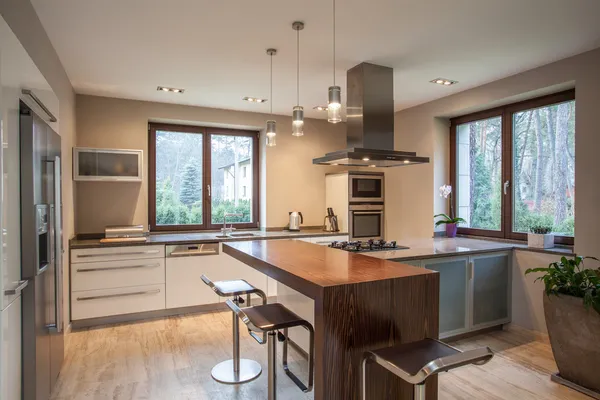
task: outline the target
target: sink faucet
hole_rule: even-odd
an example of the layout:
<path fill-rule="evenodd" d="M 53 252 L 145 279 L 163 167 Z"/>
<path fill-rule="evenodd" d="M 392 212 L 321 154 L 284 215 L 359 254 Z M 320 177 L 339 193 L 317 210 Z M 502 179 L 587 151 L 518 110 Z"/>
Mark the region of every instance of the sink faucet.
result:
<path fill-rule="evenodd" d="M 226 236 L 229 234 L 231 234 L 233 230 L 235 230 L 232 225 L 228 228 L 227 229 L 226 222 L 227 217 L 243 217 L 243 213 L 224 213 L 223 223 L 223 227 L 221 230 L 222 234 Z"/>

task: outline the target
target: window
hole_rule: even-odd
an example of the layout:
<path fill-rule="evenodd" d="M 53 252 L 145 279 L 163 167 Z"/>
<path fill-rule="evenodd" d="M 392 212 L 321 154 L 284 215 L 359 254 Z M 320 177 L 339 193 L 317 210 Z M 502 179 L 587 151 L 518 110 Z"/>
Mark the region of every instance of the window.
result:
<path fill-rule="evenodd" d="M 530 227 L 537 225 L 552 227 L 557 243 L 572 244 L 574 236 L 575 156 L 574 142 L 575 130 L 575 91 L 568 91 L 491 110 L 451 119 L 451 175 L 456 194 L 453 199 L 457 215 L 467 221 L 459 227 L 459 233 L 515 239 L 524 239 Z"/>
<path fill-rule="evenodd" d="M 244 166 L 243 169 L 243 178 L 246 178 L 247 176 L 247 166 Z"/>
<path fill-rule="evenodd" d="M 227 217 L 227 222 L 241 228 L 248 227 L 258 227 L 258 180 L 253 179 L 258 173 L 258 132 L 211 128 L 149 123 L 149 221 L 151 230 L 156 231 L 218 229 L 222 226 L 225 213 L 233 213 L 241 215 Z M 250 167 L 255 173 L 249 174 L 244 171 Z M 247 193 L 246 186 L 252 189 Z"/>

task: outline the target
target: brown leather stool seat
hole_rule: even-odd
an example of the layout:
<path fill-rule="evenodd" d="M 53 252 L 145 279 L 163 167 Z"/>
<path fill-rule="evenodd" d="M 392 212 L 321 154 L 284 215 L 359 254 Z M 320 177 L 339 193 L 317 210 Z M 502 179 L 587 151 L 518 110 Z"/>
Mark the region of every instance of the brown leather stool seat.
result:
<path fill-rule="evenodd" d="M 264 343 L 264 338 L 259 337 L 257 333 L 267 334 L 268 350 L 268 368 L 269 372 L 268 381 L 268 400 L 276 400 L 276 336 L 279 335 L 280 339 L 283 343 L 283 366 L 287 376 L 304 392 L 309 392 L 312 390 L 314 377 L 314 330 L 311 324 L 297 315 L 280 303 L 262 305 L 240 309 L 233 301 L 227 299 L 226 304 L 241 320 L 248 328 L 249 334 L 259 343 Z M 308 385 L 306 385 L 294 374 L 289 369 L 287 360 L 288 346 L 288 329 L 294 327 L 303 327 L 308 330 L 310 335 L 309 354 L 309 370 Z M 280 333 L 279 330 L 283 330 L 283 334 Z"/>
<path fill-rule="evenodd" d="M 490 361 L 493 356 L 492 352 L 488 347 L 469 350 L 464 352 L 437 340 L 428 338 L 423 340 L 386 348 L 365 352 L 363 357 L 362 370 L 362 400 L 366 400 L 366 366 L 369 361 L 375 362 L 405 381 L 414 385 L 414 400 L 425 400 L 425 382 L 428 377 L 441 372 L 446 372 L 452 369 L 471 364 L 482 365 Z"/>
<path fill-rule="evenodd" d="M 234 384 L 245 383 L 257 378 L 261 374 L 262 369 L 259 363 L 253 360 L 245 359 L 240 358 L 239 325 L 239 319 L 234 312 L 232 325 L 233 335 L 233 358 L 222 362 L 216 365 L 211 372 L 212 378 L 221 383 Z M 244 280 L 212 281 L 203 274 L 200 279 L 207 285 L 218 295 L 222 297 L 232 297 L 236 306 L 245 302 L 241 296 L 246 294 L 246 302 L 251 305 L 251 294 L 256 294 L 262 299 L 262 303 L 266 305 L 267 299 L 266 294 L 261 290 L 253 286 Z"/>

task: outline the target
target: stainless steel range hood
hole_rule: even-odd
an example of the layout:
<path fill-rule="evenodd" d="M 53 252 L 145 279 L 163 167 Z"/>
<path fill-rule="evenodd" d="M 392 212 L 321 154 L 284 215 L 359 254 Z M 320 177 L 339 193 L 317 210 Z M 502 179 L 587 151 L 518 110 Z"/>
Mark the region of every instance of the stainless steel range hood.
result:
<path fill-rule="evenodd" d="M 415 152 L 394 151 L 394 111 L 393 88 L 393 69 L 368 63 L 362 63 L 347 71 L 347 148 L 339 151 L 328 153 L 323 157 L 313 159 L 313 164 L 328 165 L 387 167 L 403 166 L 429 162 L 429 157 L 418 157 Z"/>

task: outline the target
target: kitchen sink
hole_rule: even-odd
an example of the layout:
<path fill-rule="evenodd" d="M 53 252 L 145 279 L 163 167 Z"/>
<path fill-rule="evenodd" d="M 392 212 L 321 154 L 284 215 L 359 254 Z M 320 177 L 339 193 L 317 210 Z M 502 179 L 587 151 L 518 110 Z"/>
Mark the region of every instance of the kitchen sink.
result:
<path fill-rule="evenodd" d="M 229 235 L 216 235 L 216 238 L 227 238 L 246 237 L 250 237 L 259 236 L 255 234 L 247 232 L 246 233 L 240 232 L 242 233 L 233 233 Z"/>

